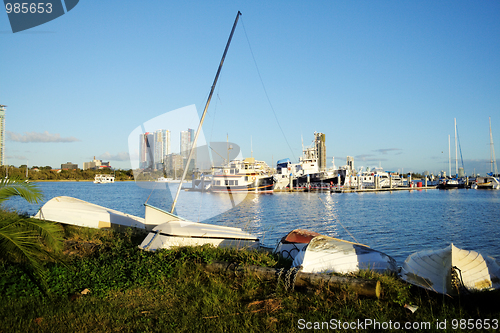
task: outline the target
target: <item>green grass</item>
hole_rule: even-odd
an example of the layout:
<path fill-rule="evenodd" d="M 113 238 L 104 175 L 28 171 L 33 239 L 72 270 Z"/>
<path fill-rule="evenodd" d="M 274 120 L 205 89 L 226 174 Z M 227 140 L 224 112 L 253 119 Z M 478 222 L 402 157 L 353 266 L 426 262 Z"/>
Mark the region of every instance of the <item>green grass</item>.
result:
<path fill-rule="evenodd" d="M 208 273 L 200 264 L 209 263 L 215 260 L 270 267 L 287 267 L 291 264 L 265 252 L 216 249 L 207 246 L 159 251 L 155 253 L 146 252 L 136 248 L 144 236 L 127 229 L 126 233 L 65 226 L 66 242 L 62 262 L 47 262 L 48 289 L 46 295 L 24 273 L 20 266 L 12 263 L 0 262 L 0 332 L 236 332 L 301 331 L 298 326 L 328 324 L 369 319 L 384 322 L 431 322 L 431 331 L 444 331 L 436 329 L 436 322 L 447 320 L 447 331 L 472 331 L 468 328 L 455 330 L 452 326 L 452 319 L 500 319 L 499 292 L 480 293 L 453 299 L 442 295 L 438 295 L 407 285 L 394 277 L 365 272 L 360 273 L 362 277 L 381 281 L 383 292 L 381 299 L 363 298 L 347 288 L 331 289 L 325 287 L 314 289 L 295 288 L 295 292 L 288 292 L 274 281 L 262 281 L 256 276 L 236 276 Z M 415 314 L 404 307 L 405 303 L 419 307 Z M 363 329 L 349 331 L 371 331 L 374 327 L 363 327 Z M 85 295 L 79 293 L 87 288 L 91 292 Z"/>

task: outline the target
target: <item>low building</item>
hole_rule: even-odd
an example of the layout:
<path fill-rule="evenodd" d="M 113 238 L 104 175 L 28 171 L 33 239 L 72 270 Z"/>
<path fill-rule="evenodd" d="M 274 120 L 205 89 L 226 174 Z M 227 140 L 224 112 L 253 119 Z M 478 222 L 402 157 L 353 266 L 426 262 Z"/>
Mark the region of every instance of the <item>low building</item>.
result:
<path fill-rule="evenodd" d="M 84 162 L 83 165 L 83 170 L 92 169 L 96 170 L 100 169 L 111 168 L 110 163 L 111 162 L 104 162 L 101 160 L 96 160 L 94 155 L 94 157 L 93 161 L 89 162 Z"/>
<path fill-rule="evenodd" d="M 64 164 L 61 164 L 61 169 L 66 170 L 77 170 L 78 168 L 78 164 L 70 163 L 72 162 L 68 162 Z"/>

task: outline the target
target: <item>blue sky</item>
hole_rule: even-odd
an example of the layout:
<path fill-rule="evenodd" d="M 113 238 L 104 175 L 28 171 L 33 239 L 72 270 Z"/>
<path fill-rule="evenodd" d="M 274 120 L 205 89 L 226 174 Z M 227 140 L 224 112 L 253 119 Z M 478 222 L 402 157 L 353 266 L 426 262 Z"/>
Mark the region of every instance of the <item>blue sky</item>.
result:
<path fill-rule="evenodd" d="M 16 166 L 23 164 L 58 167 L 68 161 L 81 166 L 95 156 L 118 168 L 130 169 L 128 136 L 141 124 L 164 113 L 194 104 L 201 114 L 237 11 L 243 14 L 235 32 L 203 129 L 206 141 L 231 141 L 241 146 L 243 156 L 249 156 L 252 144 L 253 156 L 270 164 L 287 157 L 297 161 L 303 145 L 310 145 L 315 131 L 325 133 L 330 166 L 333 155 L 337 166 L 345 164 L 345 156 L 354 156 L 356 167 L 381 166 L 385 169 L 418 172 L 448 170 L 448 134 L 451 138 L 454 159 L 454 118 L 456 118 L 466 174 L 489 172 L 490 153 L 488 116 L 492 116 L 493 141 L 500 147 L 500 1 L 217 1 L 81 1 L 72 11 L 46 24 L 13 35 L 5 11 L 0 12 L 0 104 L 7 105 L 7 163 Z"/>

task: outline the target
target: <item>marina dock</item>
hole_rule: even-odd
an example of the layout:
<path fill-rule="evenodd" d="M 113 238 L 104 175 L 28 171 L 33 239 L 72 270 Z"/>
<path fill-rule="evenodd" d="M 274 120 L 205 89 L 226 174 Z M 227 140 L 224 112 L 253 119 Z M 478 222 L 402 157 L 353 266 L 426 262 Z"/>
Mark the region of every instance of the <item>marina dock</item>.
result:
<path fill-rule="evenodd" d="M 427 186 L 423 187 L 404 187 L 382 188 L 361 188 L 351 187 L 343 188 L 345 187 L 337 188 L 339 187 L 325 188 L 309 188 L 311 189 L 304 188 L 284 189 L 281 190 L 275 189 L 274 192 L 319 192 L 342 193 L 347 193 L 370 192 L 405 191 L 424 190 L 437 189 L 437 186 Z"/>

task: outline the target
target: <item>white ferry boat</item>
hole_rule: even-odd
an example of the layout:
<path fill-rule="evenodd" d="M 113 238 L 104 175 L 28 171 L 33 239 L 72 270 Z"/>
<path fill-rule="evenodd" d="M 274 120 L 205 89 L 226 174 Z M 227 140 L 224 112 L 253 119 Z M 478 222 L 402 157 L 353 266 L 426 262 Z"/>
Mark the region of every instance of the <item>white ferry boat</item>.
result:
<path fill-rule="evenodd" d="M 114 175 L 106 174 L 96 174 L 94 179 L 94 183 L 100 184 L 105 183 L 114 183 L 115 181 L 115 177 Z"/>
<path fill-rule="evenodd" d="M 274 185 L 274 178 L 268 165 L 263 161 L 257 161 L 252 157 L 241 160 L 234 160 L 225 166 L 213 168 L 213 173 L 212 182 L 210 188 L 211 192 L 245 192 L 272 193 Z"/>

